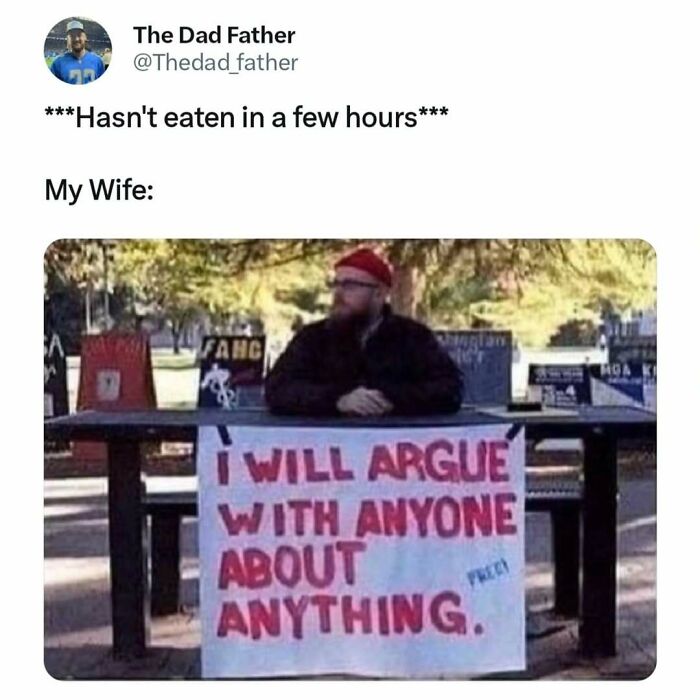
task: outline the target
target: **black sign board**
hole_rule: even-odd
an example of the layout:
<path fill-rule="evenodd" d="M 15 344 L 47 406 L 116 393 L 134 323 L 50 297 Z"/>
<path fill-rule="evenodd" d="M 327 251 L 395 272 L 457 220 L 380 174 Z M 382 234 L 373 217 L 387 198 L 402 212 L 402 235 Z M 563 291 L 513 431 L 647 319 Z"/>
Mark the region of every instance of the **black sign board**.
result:
<path fill-rule="evenodd" d="M 535 365 L 529 365 L 528 376 L 528 398 L 535 401 L 539 401 L 546 406 L 562 408 L 572 408 L 582 405 L 587 405 L 591 403 L 589 369 L 587 365 Z"/>
<path fill-rule="evenodd" d="M 265 336 L 204 336 L 199 356 L 200 364 L 200 374 L 198 396 L 198 408 L 216 408 L 233 411 L 237 408 L 258 407 L 263 405 L 262 387 L 265 353 Z"/>
<path fill-rule="evenodd" d="M 656 335 L 649 335 L 647 336 L 612 336 L 609 341 L 609 350 L 608 361 L 611 364 L 630 363 L 644 363 L 651 362 L 655 363 L 657 359 L 656 352 Z"/>
<path fill-rule="evenodd" d="M 463 398 L 463 405 L 507 405 L 511 400 L 512 344 L 512 333 L 508 331 L 478 330 L 438 331 L 435 335 L 462 372 L 464 389 Z"/>
<path fill-rule="evenodd" d="M 44 418 L 50 418 L 68 414 L 69 410 L 68 400 L 66 355 L 63 344 L 59 335 L 48 328 L 44 334 Z"/>

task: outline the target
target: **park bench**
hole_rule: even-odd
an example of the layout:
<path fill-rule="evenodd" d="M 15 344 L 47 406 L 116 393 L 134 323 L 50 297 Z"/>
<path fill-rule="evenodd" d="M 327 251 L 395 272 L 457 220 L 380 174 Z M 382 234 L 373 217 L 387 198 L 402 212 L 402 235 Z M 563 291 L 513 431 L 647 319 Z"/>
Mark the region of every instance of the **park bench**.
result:
<path fill-rule="evenodd" d="M 180 590 L 180 527 L 183 517 L 197 517 L 197 494 L 193 492 L 159 492 L 147 494 L 144 504 L 145 513 L 150 519 L 151 603 L 151 613 L 155 618 L 179 612 Z M 553 560 L 554 566 L 554 609 L 557 614 L 569 617 L 578 616 L 579 607 L 580 523 L 581 491 L 577 485 L 552 488 L 540 487 L 526 489 L 525 511 L 549 513 L 551 519 Z"/>

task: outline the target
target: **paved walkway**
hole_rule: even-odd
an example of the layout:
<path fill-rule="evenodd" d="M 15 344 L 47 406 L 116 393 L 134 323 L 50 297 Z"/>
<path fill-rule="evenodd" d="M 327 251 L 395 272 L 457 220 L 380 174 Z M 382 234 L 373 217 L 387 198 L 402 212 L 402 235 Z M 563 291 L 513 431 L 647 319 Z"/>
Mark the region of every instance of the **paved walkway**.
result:
<path fill-rule="evenodd" d="M 186 520 L 183 527 L 183 613 L 152 621 L 151 644 L 147 657 L 136 662 L 119 662 L 112 659 L 109 596 L 107 523 L 106 514 L 106 478 L 45 480 L 45 666 L 56 678 L 198 678 L 200 633 L 197 611 L 198 591 L 196 520 Z M 624 479 L 620 485 L 618 578 L 619 582 L 618 656 L 608 660 L 584 660 L 577 652 L 577 627 L 574 621 L 555 619 L 552 614 L 552 571 L 550 563 L 548 516 L 528 513 L 526 525 L 527 551 L 528 671 L 515 677 L 559 679 L 644 678 L 654 670 L 656 651 L 656 508 L 655 479 L 650 474 L 644 478 Z M 148 489 L 190 485 L 186 477 L 149 478 Z"/>

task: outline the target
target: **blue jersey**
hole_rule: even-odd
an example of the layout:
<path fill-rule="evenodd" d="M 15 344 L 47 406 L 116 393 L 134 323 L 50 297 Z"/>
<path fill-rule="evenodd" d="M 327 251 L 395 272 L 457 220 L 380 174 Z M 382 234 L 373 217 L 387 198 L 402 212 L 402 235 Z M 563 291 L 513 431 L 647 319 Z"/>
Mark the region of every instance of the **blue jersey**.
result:
<path fill-rule="evenodd" d="M 86 52 L 81 59 L 77 59 L 71 52 L 67 52 L 54 60 L 50 67 L 51 72 L 62 81 L 71 84 L 80 84 L 92 82 L 101 76 L 105 71 L 104 64 L 100 56 L 91 52 Z"/>

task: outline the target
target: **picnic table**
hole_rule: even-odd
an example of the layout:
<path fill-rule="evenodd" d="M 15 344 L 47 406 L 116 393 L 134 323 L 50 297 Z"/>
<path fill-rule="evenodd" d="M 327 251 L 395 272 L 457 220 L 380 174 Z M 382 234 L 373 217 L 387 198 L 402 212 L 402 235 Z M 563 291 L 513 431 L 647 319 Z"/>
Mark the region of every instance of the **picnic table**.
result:
<path fill-rule="evenodd" d="M 573 410 L 550 410 L 510 413 L 503 407 L 468 409 L 446 416 L 359 418 L 323 418 L 279 417 L 259 409 L 229 412 L 212 409 L 131 411 L 125 412 L 86 411 L 45 421 L 45 438 L 78 441 L 101 441 L 107 444 L 108 466 L 108 499 L 113 651 L 120 658 L 138 658 L 146 653 L 149 629 L 149 598 L 145 516 L 143 506 L 145 483 L 142 468 L 142 444 L 152 442 L 181 442 L 195 444 L 199 427 L 207 426 L 253 425 L 274 427 L 391 428 L 403 427 L 464 426 L 505 423 L 523 426 L 527 440 L 567 438 L 580 439 L 584 446 L 582 524 L 582 572 L 579 629 L 580 651 L 587 656 L 611 656 L 616 653 L 617 471 L 617 448 L 619 440 L 633 438 L 656 440 L 656 415 L 637 408 L 584 406 Z"/>

